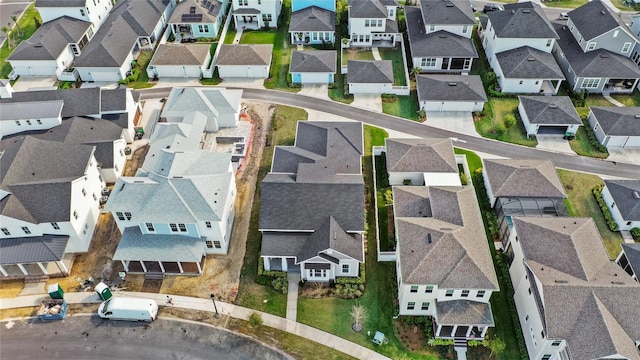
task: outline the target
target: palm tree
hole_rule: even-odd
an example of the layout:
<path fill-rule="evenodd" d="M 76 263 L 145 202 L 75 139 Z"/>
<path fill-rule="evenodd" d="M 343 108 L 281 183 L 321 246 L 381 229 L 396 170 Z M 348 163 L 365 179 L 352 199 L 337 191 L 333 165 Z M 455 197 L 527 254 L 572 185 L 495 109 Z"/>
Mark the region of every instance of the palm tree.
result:
<path fill-rule="evenodd" d="M 12 32 L 10 28 L 6 26 L 3 26 L 1 29 L 2 32 L 4 32 L 6 39 L 7 37 L 8 44 L 8 48 L 11 49 L 13 45 L 11 34 Z"/>
<path fill-rule="evenodd" d="M 20 27 L 18 23 L 18 19 L 16 15 L 12 15 L 11 18 L 13 20 L 18 31 L 18 36 L 22 36 L 23 34 Z"/>
<path fill-rule="evenodd" d="M 420 74 L 421 70 L 422 69 L 418 67 L 414 67 L 411 69 L 410 76 L 411 78 L 415 80 L 418 74 Z"/>
<path fill-rule="evenodd" d="M 353 306 L 350 314 L 353 320 L 354 320 L 354 324 L 352 325 L 352 329 L 357 332 L 361 331 L 363 327 L 362 323 L 366 320 L 367 316 L 367 311 L 365 307 L 357 303 Z"/>

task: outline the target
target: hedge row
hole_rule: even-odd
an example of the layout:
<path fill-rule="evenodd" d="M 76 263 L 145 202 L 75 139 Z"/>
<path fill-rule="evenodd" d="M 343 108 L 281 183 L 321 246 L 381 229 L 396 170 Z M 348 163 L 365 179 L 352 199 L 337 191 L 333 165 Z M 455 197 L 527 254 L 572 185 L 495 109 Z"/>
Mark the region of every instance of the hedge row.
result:
<path fill-rule="evenodd" d="M 608 153 L 608 149 L 603 145 L 599 142 L 593 130 L 588 122 L 588 120 L 584 119 L 583 120 L 583 127 L 585 130 L 589 139 L 589 144 L 598 151 L 604 153 Z"/>
<path fill-rule="evenodd" d="M 602 212 L 607 224 L 608 228 L 612 231 L 618 231 L 619 229 L 618 225 L 615 220 L 614 220 L 610 211 L 602 196 L 603 185 L 597 185 L 591 190 Z"/>
<path fill-rule="evenodd" d="M 630 228 L 630 232 L 635 242 L 640 242 L 640 228 L 636 227 L 635 227 L 631 229 Z"/>
<path fill-rule="evenodd" d="M 360 262 L 359 276 L 354 278 L 355 277 L 336 277 L 335 283 L 338 285 L 343 284 L 341 285 L 348 284 L 365 284 L 366 282 L 366 277 L 365 264 Z"/>
<path fill-rule="evenodd" d="M 286 293 L 288 289 L 288 284 L 287 273 L 283 271 L 264 271 L 264 260 L 262 257 L 258 257 L 258 275 L 256 279 L 256 282 L 261 285 L 274 287 L 273 288 L 277 291 L 284 293 Z"/>

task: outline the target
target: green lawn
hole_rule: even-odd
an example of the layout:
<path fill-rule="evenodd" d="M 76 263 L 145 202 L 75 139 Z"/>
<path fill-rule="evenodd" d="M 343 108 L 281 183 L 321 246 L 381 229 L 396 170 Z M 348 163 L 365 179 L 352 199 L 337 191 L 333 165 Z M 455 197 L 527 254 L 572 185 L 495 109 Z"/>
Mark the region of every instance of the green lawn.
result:
<path fill-rule="evenodd" d="M 280 316 L 286 316 L 286 294 L 278 293 L 270 287 L 260 285 L 256 283 L 258 260 L 261 242 L 261 235 L 258 229 L 260 202 L 260 183 L 269 171 L 275 145 L 294 145 L 296 126 L 297 120 L 307 120 L 308 114 L 303 109 L 277 105 L 271 127 L 270 138 L 270 146 L 265 147 L 260 163 L 260 167 L 257 179 L 257 184 L 252 207 L 249 231 L 247 238 L 245 255 L 240 278 L 240 282 L 236 304 Z"/>
<path fill-rule="evenodd" d="M 408 119 L 418 121 L 418 116 L 417 112 L 419 111 L 418 103 L 417 94 L 416 90 L 412 90 L 409 96 L 397 96 L 397 101 L 389 103 L 383 101 L 382 106 L 383 112 L 386 114 L 392 115 Z"/>
<path fill-rule="evenodd" d="M 475 121 L 476 130 L 484 137 L 490 138 L 506 142 L 532 147 L 537 146 L 537 140 L 533 137 L 529 139 L 526 135 L 522 121 L 518 119 L 515 125 L 507 130 L 504 124 L 504 116 L 510 113 L 514 114 L 518 118 L 517 113 L 518 99 L 514 98 L 490 98 L 489 102 L 485 106 L 484 115 L 480 121 Z"/>
<path fill-rule="evenodd" d="M 153 55 L 153 51 L 142 51 L 136 60 L 137 66 L 140 70 L 140 74 L 137 81 L 128 83 L 127 86 L 134 89 L 141 89 L 153 87 L 156 83 L 149 83 L 148 73 L 147 75 L 146 69 Z"/>
<path fill-rule="evenodd" d="M 241 34 L 240 44 L 274 44 L 276 37 L 276 30 L 246 30 Z"/>
<path fill-rule="evenodd" d="M 343 49 L 342 54 L 343 55 L 342 62 L 342 66 L 347 66 L 349 60 L 375 60 L 375 59 L 371 50 L 366 50 L 355 48 L 346 48 L 348 49 Z"/>
<path fill-rule="evenodd" d="M 575 139 L 569 141 L 570 146 L 573 151 L 578 155 L 604 159 L 608 157 L 609 153 L 605 152 L 601 152 L 597 149 L 591 145 L 587 132 L 583 126 L 578 128 Z"/>
<path fill-rule="evenodd" d="M 8 40 L 5 42 L 0 50 L 0 63 L 2 64 L 0 68 L 0 78 L 7 78 L 12 70 L 11 66 L 6 60 L 15 48 L 22 41 L 30 38 L 33 33 L 37 30 L 35 18 L 37 18 L 39 23 L 43 23 L 38 12 L 33 2 L 25 11 L 23 15 L 18 20 L 18 24 L 22 32 L 22 36 L 18 36 L 17 28 L 14 26 L 14 32 L 10 35 L 13 36 L 15 46 L 10 49 Z M 10 25 L 13 25 L 13 21 L 11 21 Z"/>
<path fill-rule="evenodd" d="M 289 15 L 291 11 L 291 0 L 283 0 L 282 9 L 280 19 L 286 19 L 286 21 L 279 21 L 278 26 L 278 30 L 273 32 L 274 37 L 271 41 L 274 45 L 270 73 L 271 77 L 266 79 L 264 83 L 265 88 L 270 89 L 276 89 L 293 92 L 298 92 L 300 88 L 289 88 L 288 83 L 289 66 L 292 48 L 288 41 L 289 37 L 288 28 Z"/>
<path fill-rule="evenodd" d="M 544 5 L 551 7 L 569 8 L 573 9 L 581 6 L 587 3 L 589 1 L 587 0 L 558 0 L 560 1 L 555 1 L 545 2 Z M 550 20 L 554 20 L 556 19 L 552 19 Z"/>
<path fill-rule="evenodd" d="M 611 259 L 615 259 L 620 250 L 620 244 L 624 241 L 619 232 L 613 232 L 609 230 L 603 215 L 592 193 L 592 188 L 603 183 L 602 179 L 597 176 L 589 174 L 558 169 L 558 174 L 565 187 L 570 205 L 571 215 L 577 217 L 591 217 L 593 218 L 602 237 L 604 245 Z"/>
<path fill-rule="evenodd" d="M 401 47 L 397 46 L 396 48 L 379 48 L 380 57 L 384 60 L 391 60 L 393 64 L 394 86 L 407 86 L 407 79 L 405 75 L 405 65 L 402 53 Z"/>
<path fill-rule="evenodd" d="M 637 5 L 627 6 L 629 5 L 624 5 L 624 0 L 611 0 L 612 3 L 619 9 L 625 11 L 638 11 L 639 9 Z"/>
<path fill-rule="evenodd" d="M 640 107 L 640 91 L 636 88 L 632 94 L 626 95 L 611 95 L 614 99 L 622 103 L 626 106 L 631 107 Z"/>
<path fill-rule="evenodd" d="M 233 44 L 233 41 L 237 33 L 233 21 L 229 26 L 226 33 L 223 44 Z"/>
<path fill-rule="evenodd" d="M 586 105 L 587 107 L 592 106 L 614 106 L 612 103 L 605 99 L 602 95 L 598 94 L 590 94 L 587 96 Z"/>

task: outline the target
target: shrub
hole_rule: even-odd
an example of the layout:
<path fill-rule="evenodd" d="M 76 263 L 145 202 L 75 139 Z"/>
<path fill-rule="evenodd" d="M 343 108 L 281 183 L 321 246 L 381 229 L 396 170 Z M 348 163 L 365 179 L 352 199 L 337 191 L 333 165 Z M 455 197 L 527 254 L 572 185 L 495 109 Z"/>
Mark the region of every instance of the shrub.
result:
<path fill-rule="evenodd" d="M 630 229 L 630 232 L 635 242 L 640 242 L 640 228 L 636 227 Z"/>
<path fill-rule="evenodd" d="M 261 314 L 254 312 L 252 312 L 249 317 L 249 321 L 252 326 L 257 327 L 263 324 L 263 319 Z"/>
<path fill-rule="evenodd" d="M 359 272 L 359 276 L 357 277 L 336 277 L 335 283 L 338 284 L 365 284 L 366 282 L 366 276 L 365 265 L 364 263 L 360 263 Z"/>
<path fill-rule="evenodd" d="M 505 126 L 501 124 L 496 124 L 494 127 L 494 132 L 498 135 L 503 135 L 506 130 Z"/>
<path fill-rule="evenodd" d="M 504 116 L 504 125 L 506 129 L 508 129 L 512 127 L 516 124 L 516 118 L 514 114 L 509 113 Z"/>
<path fill-rule="evenodd" d="M 281 292 L 282 294 L 287 293 L 288 287 L 288 281 L 286 275 L 284 276 L 275 276 L 271 282 L 272 287 L 277 291 Z"/>
<path fill-rule="evenodd" d="M 468 181 L 468 177 L 464 174 L 461 173 L 460 176 L 461 184 L 464 186 L 468 185 L 469 179 Z"/>
<path fill-rule="evenodd" d="M 335 292 L 335 296 L 346 299 L 351 299 L 358 298 L 362 296 L 364 291 L 364 284 L 336 284 Z"/>
<path fill-rule="evenodd" d="M 602 212 L 608 227 L 612 231 L 618 231 L 619 229 L 618 225 L 613 218 L 611 213 L 606 203 L 603 198 L 601 192 L 604 185 L 597 185 L 591 190 Z"/>
<path fill-rule="evenodd" d="M 382 94 L 381 96 L 383 104 L 384 103 L 394 103 L 398 101 L 398 99 L 397 95 L 393 94 Z"/>

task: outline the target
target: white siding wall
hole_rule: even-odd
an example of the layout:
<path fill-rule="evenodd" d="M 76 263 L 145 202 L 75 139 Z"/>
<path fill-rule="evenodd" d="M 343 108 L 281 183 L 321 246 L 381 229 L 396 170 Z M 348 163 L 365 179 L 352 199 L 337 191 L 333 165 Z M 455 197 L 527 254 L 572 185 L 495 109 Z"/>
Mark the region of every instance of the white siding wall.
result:
<path fill-rule="evenodd" d="M 467 111 L 471 112 L 478 111 L 482 111 L 484 106 L 484 102 L 474 102 L 452 101 L 422 101 L 420 104 L 421 109 L 428 111 Z"/>
<path fill-rule="evenodd" d="M 483 165 L 482 173 L 483 177 L 483 180 L 488 198 L 489 198 L 492 209 L 497 199 L 493 196 L 492 190 L 490 185 L 484 164 Z"/>
<path fill-rule="evenodd" d="M 448 32 L 454 34 L 468 38 L 471 38 L 472 31 L 473 25 L 466 25 L 466 32 L 464 32 L 465 26 L 463 25 L 440 25 L 434 24 L 432 29 L 431 23 L 425 26 L 427 34 L 438 31 L 443 30 Z"/>
<path fill-rule="evenodd" d="M 74 7 L 41 7 L 37 8 L 42 19 L 42 22 L 45 23 L 56 19 L 64 16 L 68 16 L 77 19 L 89 22 L 93 22 L 92 21 L 87 13 L 86 8 Z M 103 2 L 109 2 L 106 0 L 100 0 Z M 83 13 L 81 13 L 80 9 L 83 9 Z"/>
<path fill-rule="evenodd" d="M 518 109 L 519 113 L 524 125 L 526 131 L 528 136 L 537 134 L 537 126 L 532 126 L 524 109 L 521 102 L 520 104 L 519 102 Z"/>
<path fill-rule="evenodd" d="M 247 66 L 223 65 L 225 66 L 218 66 L 219 75 L 221 79 L 230 78 L 267 78 L 269 75 L 269 66 L 265 65 Z"/>
<path fill-rule="evenodd" d="M 640 227 L 640 221 L 631 221 L 630 224 L 626 224 L 629 222 L 624 219 L 620 213 L 619 208 L 616 206 L 611 207 L 614 202 L 612 197 L 606 185 L 603 189 L 602 194 L 604 200 L 611 213 L 613 218 L 618 225 L 620 230 L 629 230 L 635 227 Z"/>
<path fill-rule="evenodd" d="M 116 140 L 113 145 L 114 147 L 113 153 L 114 159 L 114 166 L 110 168 L 103 168 L 99 171 L 103 179 L 106 183 L 115 183 L 122 173 L 124 169 L 126 160 L 126 156 L 124 154 L 124 149 L 126 146 L 126 141 L 122 138 L 123 139 Z"/>
<path fill-rule="evenodd" d="M 440 172 L 440 173 L 423 173 L 424 183 L 425 186 L 462 186 L 460 178 L 459 173 L 445 173 Z"/>
<path fill-rule="evenodd" d="M 12 60 L 10 62 L 12 67 L 15 72 L 21 76 L 25 77 L 32 76 L 56 76 L 59 68 L 57 62 L 54 60 L 39 61 L 23 60 Z"/>
<path fill-rule="evenodd" d="M 6 136 L 26 131 L 43 130 L 50 129 L 61 124 L 61 117 L 55 118 L 38 119 L 43 123 L 39 125 L 35 119 L 29 119 L 31 121 L 31 125 L 28 125 L 26 121 L 28 119 L 19 120 L 8 120 L 0 121 L 0 138 Z M 19 121 L 20 125 L 16 122 Z"/>
<path fill-rule="evenodd" d="M 488 57 L 495 56 L 496 53 L 502 52 L 524 46 L 528 46 L 545 52 L 550 53 L 555 43 L 555 39 L 533 39 L 511 38 L 502 38 L 495 36 L 495 30 L 490 21 L 489 21 L 485 35 L 485 39 L 483 43 Z M 550 44 L 548 47 L 549 40 L 551 40 Z"/>
<path fill-rule="evenodd" d="M 78 179 L 73 182 L 71 192 L 71 202 L 70 215 L 71 223 L 77 235 L 77 239 L 70 239 L 67 252 L 74 253 L 87 251 L 98 219 L 99 211 L 99 200 L 101 191 L 105 184 L 100 180 L 100 175 L 95 158 L 92 156 L 84 177 Z M 84 188 L 86 196 L 81 193 Z M 77 220 L 74 215 L 75 211 L 78 216 Z M 94 194 L 98 200 L 94 200 Z"/>
<path fill-rule="evenodd" d="M 503 75 L 498 79 L 503 93 L 521 93 L 536 94 L 540 93 L 540 88 L 541 90 L 543 79 L 505 79 Z"/>
<path fill-rule="evenodd" d="M 424 185 L 424 180 L 423 173 L 417 172 L 412 173 L 404 172 L 389 172 L 389 185 L 403 185 L 403 181 L 406 179 L 411 179 L 411 185 L 420 186 Z"/>
<path fill-rule="evenodd" d="M 431 293 L 426 292 L 427 286 L 425 285 L 418 285 L 417 292 L 413 293 L 411 291 L 412 284 L 403 284 L 401 283 L 398 288 L 399 293 L 398 296 L 400 308 L 400 315 L 427 316 L 431 316 L 435 315 L 436 303 L 436 298 L 439 291 L 436 285 L 434 287 Z M 422 310 L 422 305 L 425 301 L 429 303 L 428 310 Z M 408 309 L 409 302 L 414 302 L 415 305 L 413 310 Z"/>
<path fill-rule="evenodd" d="M 392 83 L 383 84 L 383 83 L 376 84 L 356 83 L 349 83 L 349 94 L 376 94 L 391 93 L 393 92 L 392 87 Z"/>

